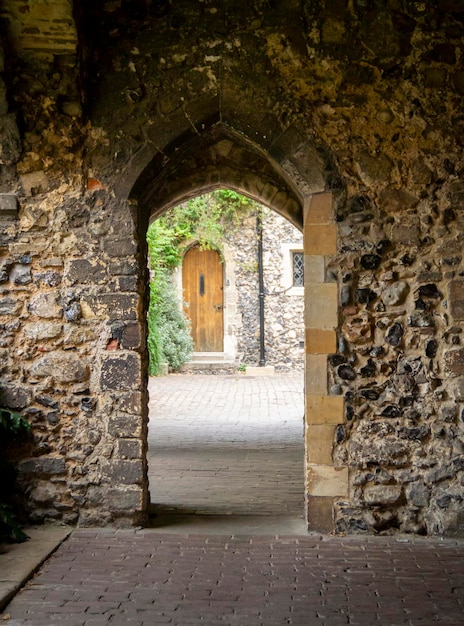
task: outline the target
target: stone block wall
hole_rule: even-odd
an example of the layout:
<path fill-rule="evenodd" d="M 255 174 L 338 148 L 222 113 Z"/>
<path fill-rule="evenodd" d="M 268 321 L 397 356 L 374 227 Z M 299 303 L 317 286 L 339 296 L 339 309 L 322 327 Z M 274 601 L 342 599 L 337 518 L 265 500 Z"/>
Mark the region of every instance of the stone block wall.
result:
<path fill-rule="evenodd" d="M 75 12 L 78 53 L 24 57 L 13 49 L 18 40 L 8 35 L 0 69 L 0 333 L 2 403 L 25 412 L 33 424 L 34 442 L 19 459 L 25 499 L 34 519 L 51 517 L 84 523 L 137 523 L 146 510 L 148 486 L 146 480 L 145 231 L 148 220 L 178 201 L 227 185 L 268 205 L 303 229 L 304 206 L 314 212 L 305 224 L 307 395 L 307 470 L 308 514 L 312 527 L 354 532 L 460 533 L 462 529 L 464 450 L 462 209 L 464 192 L 462 96 L 464 92 L 463 15 L 459 1 L 416 3 L 338 3 L 278 0 L 271 10 L 265 2 L 179 3 L 93 3 Z M 332 216 L 316 211 L 311 199 L 330 192 Z"/>
<path fill-rule="evenodd" d="M 21 411 L 32 425 L 33 437 L 21 450 L 14 449 L 25 508 L 32 522 L 58 518 L 68 523 L 97 524 L 130 524 L 143 517 L 148 497 L 144 452 L 146 448 L 146 361 L 141 282 L 145 273 L 140 267 L 136 225 L 126 202 L 117 201 L 110 191 L 83 176 L 81 142 L 85 130 L 78 119 L 57 113 L 54 102 L 45 111 L 41 136 L 21 135 L 18 116 L 5 105 L 0 112 L 0 221 L 2 229 L 0 243 L 0 310 L 1 364 L 0 405 Z M 53 159 L 59 152 L 68 166 L 57 170 Z M 6 103 L 11 99 L 2 81 L 0 100 Z"/>
<path fill-rule="evenodd" d="M 104 191 L 81 193 L 80 206 L 93 209 L 83 226 L 67 232 L 65 226 L 50 222 L 37 230 L 23 230 L 21 220 L 14 223 L 15 232 L 2 248 L 3 273 L 2 284 L 2 334 L 3 358 L 0 403 L 22 411 L 33 427 L 33 438 L 18 464 L 20 484 L 26 496 L 31 520 L 37 521 L 49 518 L 86 524 L 129 523 L 142 518 L 147 498 L 146 468 L 144 458 L 146 446 L 146 380 L 145 331 L 137 287 L 140 274 L 135 243 L 128 251 L 127 241 L 121 247 L 113 233 L 125 229 L 129 238 L 134 227 L 126 219 L 126 207 L 117 207 Z M 112 225 L 106 230 L 98 221 L 112 204 Z M 62 250 L 63 238 L 74 238 Z M 48 203 L 42 199 L 42 209 Z"/>
<path fill-rule="evenodd" d="M 305 202 L 304 213 L 305 293 L 306 371 L 305 398 L 305 445 L 306 497 L 308 528 L 313 531 L 321 528 L 330 529 L 333 525 L 334 501 L 348 494 L 349 487 L 347 466 L 336 462 L 333 456 L 333 444 L 337 432 L 344 421 L 344 402 L 341 394 L 335 395 L 328 394 L 327 358 L 337 350 L 338 302 L 337 284 L 333 275 L 327 271 L 330 260 L 337 250 L 337 230 L 334 222 L 333 197 L 331 193 L 313 195 Z"/>

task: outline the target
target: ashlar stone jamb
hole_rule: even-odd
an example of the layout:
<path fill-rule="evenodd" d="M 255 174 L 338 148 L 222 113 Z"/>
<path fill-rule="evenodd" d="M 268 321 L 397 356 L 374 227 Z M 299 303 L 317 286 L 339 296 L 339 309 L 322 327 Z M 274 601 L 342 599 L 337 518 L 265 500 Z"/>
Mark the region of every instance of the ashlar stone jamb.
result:
<path fill-rule="evenodd" d="M 344 421 L 344 405 L 342 396 L 329 396 L 327 386 L 327 356 L 336 351 L 336 330 L 338 323 L 338 289 L 335 283 L 326 281 L 327 258 L 336 253 L 337 243 L 337 232 L 333 217 L 333 201 L 331 193 L 319 193 L 306 198 L 304 204 L 305 297 L 305 344 L 306 356 L 305 379 L 305 480 L 306 508 L 308 529 L 326 532 L 333 530 L 334 520 L 333 516 L 334 500 L 348 495 L 348 468 L 333 467 L 333 448 L 336 426 Z"/>

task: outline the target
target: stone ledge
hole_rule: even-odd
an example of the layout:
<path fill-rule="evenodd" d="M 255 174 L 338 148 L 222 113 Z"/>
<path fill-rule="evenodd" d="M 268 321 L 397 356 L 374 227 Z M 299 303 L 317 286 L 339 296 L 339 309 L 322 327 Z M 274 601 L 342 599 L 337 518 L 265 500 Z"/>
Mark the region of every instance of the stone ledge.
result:
<path fill-rule="evenodd" d="M 245 372 L 245 376 L 275 376 L 275 366 L 265 366 L 259 367 L 251 366 L 247 366 Z"/>
<path fill-rule="evenodd" d="M 0 555 L 1 566 L 0 585 L 0 611 L 2 611 L 12 598 L 19 590 L 28 581 L 44 562 L 59 546 L 71 532 L 71 528 L 53 525 L 47 525 L 39 527 L 25 528 L 24 530 L 30 539 L 23 543 L 9 544 L 2 548 L 6 551 Z"/>

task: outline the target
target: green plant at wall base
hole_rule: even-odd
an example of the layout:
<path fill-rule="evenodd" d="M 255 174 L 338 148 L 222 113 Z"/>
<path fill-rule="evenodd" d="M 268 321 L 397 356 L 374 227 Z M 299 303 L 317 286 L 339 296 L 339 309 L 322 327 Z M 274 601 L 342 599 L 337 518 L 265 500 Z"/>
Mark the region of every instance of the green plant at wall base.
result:
<path fill-rule="evenodd" d="M 14 486 L 16 475 L 13 465 L 4 458 L 4 452 L 7 446 L 13 442 L 24 438 L 30 433 L 30 424 L 24 419 L 22 415 L 9 409 L 0 407 L 0 474 L 1 478 L 0 485 L 0 543 L 8 541 L 22 542 L 28 539 L 28 536 L 23 532 L 13 505 Z"/>
<path fill-rule="evenodd" d="M 193 344 L 189 329 L 188 322 L 183 314 L 168 270 L 159 268 L 155 273 L 155 278 L 150 285 L 150 304 L 148 318 L 148 329 L 149 375 L 158 375 L 162 373 L 164 363 L 168 363 L 170 370 L 177 370 L 188 360 L 193 350 Z"/>
<path fill-rule="evenodd" d="M 150 302 L 148 316 L 148 337 L 147 344 L 149 355 L 149 375 L 154 376 L 161 375 L 164 358 L 161 342 L 161 338 L 159 328 L 159 307 L 154 302 L 153 290 L 155 289 L 154 283 L 150 283 Z"/>
<path fill-rule="evenodd" d="M 30 424 L 24 419 L 22 415 L 9 409 L 0 407 L 0 436 L 3 440 L 4 437 L 11 438 L 17 436 L 27 435 L 30 431 Z"/>

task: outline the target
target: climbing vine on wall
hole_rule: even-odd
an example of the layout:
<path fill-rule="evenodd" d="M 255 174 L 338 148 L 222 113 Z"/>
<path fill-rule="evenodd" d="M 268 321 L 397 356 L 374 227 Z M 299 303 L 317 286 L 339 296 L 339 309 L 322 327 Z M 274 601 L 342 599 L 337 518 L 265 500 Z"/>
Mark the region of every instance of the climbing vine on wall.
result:
<path fill-rule="evenodd" d="M 223 189 L 204 195 L 196 197 L 178 206 L 152 223 L 148 230 L 147 236 L 151 269 L 162 267 L 172 269 L 180 264 L 182 259 L 181 243 L 194 239 L 204 248 L 221 248 L 225 229 L 238 225 L 241 213 L 255 209 L 258 205 L 254 201 L 231 190 Z"/>
<path fill-rule="evenodd" d="M 149 371 L 151 375 L 159 375 L 163 369 L 163 363 L 167 363 L 171 369 L 175 370 L 188 360 L 193 348 L 188 321 L 183 314 L 171 278 L 172 270 L 182 263 L 182 243 L 192 240 L 197 241 L 202 248 L 221 249 L 226 228 L 232 228 L 239 223 L 240 215 L 254 209 L 258 206 L 254 201 L 231 190 L 224 189 L 196 197 L 180 205 L 155 221 L 148 227 L 147 238 L 151 273 L 150 296 L 150 304 L 148 318 L 149 335 L 148 346 L 150 361 Z"/>

